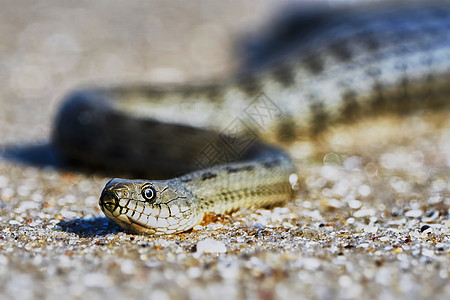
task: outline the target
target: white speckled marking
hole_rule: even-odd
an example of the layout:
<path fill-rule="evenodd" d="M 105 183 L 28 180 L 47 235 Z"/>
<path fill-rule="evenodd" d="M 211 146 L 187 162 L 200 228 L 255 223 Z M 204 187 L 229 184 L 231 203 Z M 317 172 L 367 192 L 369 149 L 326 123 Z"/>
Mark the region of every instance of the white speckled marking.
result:
<path fill-rule="evenodd" d="M 148 218 L 150 217 L 146 216 L 148 215 L 142 214 L 139 219 L 140 222 L 144 224 L 147 224 L 148 222 Z"/>
<path fill-rule="evenodd" d="M 156 218 L 152 216 L 149 216 L 148 219 L 147 223 L 149 227 L 157 227 L 158 224 Z"/>
<path fill-rule="evenodd" d="M 167 218 L 167 221 L 169 225 L 178 224 L 178 220 L 172 217 L 168 217 L 170 218 Z"/>
<path fill-rule="evenodd" d="M 157 223 L 157 227 L 167 227 L 169 225 L 166 219 L 162 218 L 158 218 Z"/>
<path fill-rule="evenodd" d="M 126 207 L 128 202 L 128 200 L 126 199 L 120 199 L 119 204 L 119 206 L 124 207 Z"/>
<path fill-rule="evenodd" d="M 162 205 L 160 210 L 160 214 L 159 217 L 164 218 L 166 218 L 170 216 L 169 210 L 167 206 L 166 205 Z"/>
<path fill-rule="evenodd" d="M 160 212 L 160 211 L 159 207 L 155 206 L 152 208 L 152 210 L 151 215 L 157 217 L 159 216 Z"/>
<path fill-rule="evenodd" d="M 143 204 L 139 203 L 136 205 L 136 211 L 140 213 L 143 213 L 144 209 L 144 208 Z"/>
<path fill-rule="evenodd" d="M 144 214 L 148 216 L 151 214 L 152 210 L 151 206 L 145 206 L 143 213 Z"/>
<path fill-rule="evenodd" d="M 180 209 L 179 209 L 178 205 L 173 205 L 172 204 L 171 209 L 172 216 L 175 216 L 179 214 L 180 213 Z"/>
<path fill-rule="evenodd" d="M 130 210 L 135 210 L 136 208 L 136 202 L 134 201 L 129 201 L 129 203 L 126 207 Z"/>

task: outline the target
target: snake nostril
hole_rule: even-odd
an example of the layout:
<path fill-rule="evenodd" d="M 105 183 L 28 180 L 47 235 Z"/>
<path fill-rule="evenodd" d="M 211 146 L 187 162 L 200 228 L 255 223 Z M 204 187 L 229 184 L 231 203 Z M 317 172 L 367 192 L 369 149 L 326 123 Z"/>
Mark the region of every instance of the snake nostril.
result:
<path fill-rule="evenodd" d="M 118 199 L 113 191 L 108 190 L 104 190 L 101 195 L 99 201 L 100 206 L 105 209 L 111 212 L 113 212 L 117 207 L 119 203 L 119 199 Z"/>

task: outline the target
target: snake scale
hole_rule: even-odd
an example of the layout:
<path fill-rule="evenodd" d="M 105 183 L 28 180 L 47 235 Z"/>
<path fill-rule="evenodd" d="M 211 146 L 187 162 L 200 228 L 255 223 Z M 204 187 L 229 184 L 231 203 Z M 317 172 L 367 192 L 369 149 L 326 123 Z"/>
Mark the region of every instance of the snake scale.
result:
<path fill-rule="evenodd" d="M 159 179 L 155 180 L 113 179 L 107 183 L 100 197 L 100 206 L 104 214 L 131 232 L 153 234 L 171 234 L 188 230 L 200 222 L 206 212 L 225 213 L 244 207 L 263 207 L 285 202 L 295 196 L 298 177 L 294 161 L 282 149 L 269 145 L 266 141 L 292 141 L 299 137 L 313 137 L 333 124 L 380 113 L 399 113 L 448 108 L 450 91 L 450 4 L 446 2 L 407 3 L 360 5 L 353 7 L 298 7 L 289 10 L 267 26 L 265 33 L 255 37 L 243 47 L 241 68 L 236 75 L 220 81 L 198 85 L 163 85 L 137 84 L 133 86 L 96 87 L 75 91 L 67 97 L 57 116 L 52 140 L 67 159 L 106 169 L 127 172 L 137 177 Z"/>

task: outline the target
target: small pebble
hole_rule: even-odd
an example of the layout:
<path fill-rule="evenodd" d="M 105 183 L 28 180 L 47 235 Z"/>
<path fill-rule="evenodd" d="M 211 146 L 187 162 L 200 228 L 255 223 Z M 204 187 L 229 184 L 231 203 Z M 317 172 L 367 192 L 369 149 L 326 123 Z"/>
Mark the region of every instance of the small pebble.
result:
<path fill-rule="evenodd" d="M 422 220 L 422 222 L 431 222 L 435 220 L 439 217 L 439 212 L 437 211 L 432 212 L 430 215 L 426 216 L 428 217 L 423 217 Z"/>
<path fill-rule="evenodd" d="M 209 238 L 206 239 L 201 241 L 197 243 L 197 253 L 226 253 L 227 250 L 225 244 L 219 241 Z"/>
<path fill-rule="evenodd" d="M 348 206 L 353 209 L 358 209 L 362 206 L 362 202 L 357 200 L 351 200 L 348 202 Z"/>
<path fill-rule="evenodd" d="M 375 214 L 375 210 L 373 209 L 361 209 L 357 211 L 352 215 L 356 218 L 365 217 L 376 215 Z"/>
<path fill-rule="evenodd" d="M 405 216 L 411 218 L 420 218 L 423 214 L 423 212 L 422 211 L 417 209 L 418 210 L 411 210 L 405 213 Z"/>
<path fill-rule="evenodd" d="M 423 232 L 431 227 L 428 225 L 423 225 L 420 229 L 421 232 Z"/>
<path fill-rule="evenodd" d="M 442 251 L 445 249 L 445 244 L 443 243 L 437 243 L 435 246 L 437 250 Z"/>

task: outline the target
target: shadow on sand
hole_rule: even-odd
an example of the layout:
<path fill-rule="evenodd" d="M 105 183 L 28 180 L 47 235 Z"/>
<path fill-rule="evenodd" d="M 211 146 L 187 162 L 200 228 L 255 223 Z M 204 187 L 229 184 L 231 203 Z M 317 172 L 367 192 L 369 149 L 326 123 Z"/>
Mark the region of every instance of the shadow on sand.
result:
<path fill-rule="evenodd" d="M 68 221 L 60 221 L 56 226 L 56 230 L 74 233 L 82 237 L 89 237 L 100 236 L 110 234 L 115 234 L 119 232 L 124 232 L 124 230 L 118 225 L 107 217 L 98 217 L 100 218 L 84 219 L 76 219 Z"/>
<path fill-rule="evenodd" d="M 40 168 L 53 168 L 63 170 L 74 170 L 74 165 L 69 164 L 58 152 L 54 146 L 49 142 L 21 145 L 6 145 L 0 146 L 0 159 L 6 160 L 21 164 L 33 166 Z"/>

